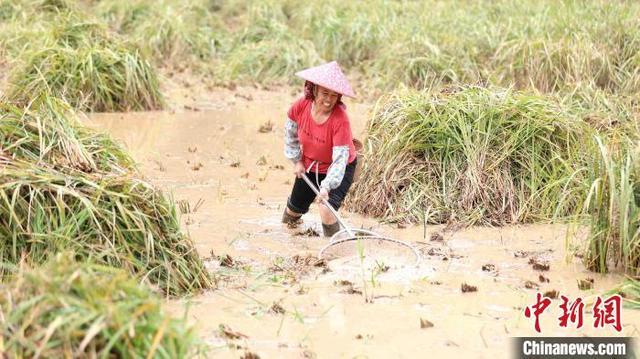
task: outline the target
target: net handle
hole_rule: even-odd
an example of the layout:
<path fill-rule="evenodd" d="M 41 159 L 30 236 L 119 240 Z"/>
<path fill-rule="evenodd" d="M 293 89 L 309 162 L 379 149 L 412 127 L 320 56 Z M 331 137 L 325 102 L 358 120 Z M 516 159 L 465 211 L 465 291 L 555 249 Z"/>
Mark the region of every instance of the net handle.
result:
<path fill-rule="evenodd" d="M 350 236 L 354 236 L 354 234 L 350 228 L 344 223 L 336 211 L 327 200 L 320 196 L 319 192 L 314 185 L 309 179 L 304 171 L 301 175 L 303 179 L 313 191 L 322 201 L 324 205 L 328 207 L 328 208 L 335 217 L 340 224 L 348 234 Z"/>

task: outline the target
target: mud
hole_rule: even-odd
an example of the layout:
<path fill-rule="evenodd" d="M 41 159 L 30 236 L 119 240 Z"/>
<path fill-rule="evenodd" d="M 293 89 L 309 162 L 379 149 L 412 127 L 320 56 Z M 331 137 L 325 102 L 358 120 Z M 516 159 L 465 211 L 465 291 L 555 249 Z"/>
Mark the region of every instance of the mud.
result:
<path fill-rule="evenodd" d="M 342 210 L 343 219 L 356 228 L 367 228 L 388 237 L 404 240 L 418 248 L 422 259 L 417 267 L 400 258 L 397 262 L 371 263 L 370 267 L 360 265 L 350 257 L 324 261 L 316 257 L 328 239 L 306 234 L 322 232 L 315 205 L 298 228 L 289 228 L 279 222 L 293 181 L 291 165 L 283 158 L 283 124 L 288 106 L 294 99 L 290 90 L 270 92 L 245 89 L 204 93 L 173 93 L 174 98 L 180 98 L 169 111 L 119 114 L 91 114 L 87 124 L 106 131 L 125 143 L 141 166 L 144 176 L 180 201 L 182 227 L 194 240 L 197 249 L 216 278 L 218 288 L 191 299 L 166 303 L 169 309 L 179 314 L 187 307 L 190 320 L 197 325 L 203 340 L 212 347 L 210 355 L 222 358 L 252 357 L 271 358 L 414 358 L 429 353 L 429 357 L 510 357 L 510 337 L 535 335 L 533 321 L 524 317 L 523 308 L 534 303 L 536 292 L 567 296 L 572 300 L 581 296 L 586 303 L 585 326 L 579 330 L 557 326 L 561 300 L 554 300 L 551 308 L 540 317 L 543 336 L 638 336 L 639 312 L 627 309 L 622 312 L 623 332 L 592 328 L 590 308 L 596 297 L 622 282 L 621 274 L 602 275 L 588 272 L 575 255 L 584 234 L 567 236 L 567 225 L 532 225 L 497 228 L 469 228 L 450 233 L 442 226 L 390 226 Z M 366 122 L 368 105 L 347 103 L 355 133 L 360 134 Z M 591 289 L 580 290 L 577 279 L 592 278 Z M 462 294 L 465 284 L 478 288 Z"/>

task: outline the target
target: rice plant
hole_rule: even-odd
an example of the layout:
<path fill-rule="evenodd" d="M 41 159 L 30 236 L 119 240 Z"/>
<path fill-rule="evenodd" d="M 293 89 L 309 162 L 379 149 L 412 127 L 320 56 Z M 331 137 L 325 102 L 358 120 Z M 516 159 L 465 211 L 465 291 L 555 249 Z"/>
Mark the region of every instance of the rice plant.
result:
<path fill-rule="evenodd" d="M 209 62 L 220 49 L 226 33 L 224 24 L 215 11 L 215 7 L 204 1 L 197 1 L 183 2 L 170 0 L 160 1 L 137 0 L 130 2 L 109 1 L 99 3 L 96 8 L 99 17 L 106 20 L 110 27 L 136 44 L 148 58 L 161 65 L 187 67 L 187 62 L 193 68 L 198 68 L 200 62 Z"/>
<path fill-rule="evenodd" d="M 607 272 L 611 267 L 621 266 L 623 270 L 633 275 L 640 275 L 640 169 L 638 159 L 640 152 L 640 147 L 634 150 L 631 144 L 623 143 L 619 146 L 606 145 L 600 138 L 596 137 L 596 152 L 593 157 L 593 163 L 589 168 L 589 179 L 590 186 L 583 210 L 590 218 L 589 223 L 589 233 L 585 258 L 585 263 L 589 269 L 600 272 Z"/>
<path fill-rule="evenodd" d="M 350 208 L 364 214 L 387 218 L 391 220 L 422 221 L 425 212 L 432 213 L 431 221 L 442 223 L 452 221 L 470 224 L 500 224 L 546 220 L 572 214 L 580 204 L 580 192 L 573 193 L 580 167 L 578 146 L 582 137 L 588 132 L 582 121 L 569 115 L 551 99 L 507 90 L 467 87 L 430 92 L 400 91 L 382 99 L 377 105 L 373 117 L 368 123 L 362 175 L 349 202 Z"/>
<path fill-rule="evenodd" d="M 125 2 L 114 0 L 84 3 L 82 7 L 66 1 L 52 7 L 47 1 L 4 0 L 0 9 L 0 17 L 10 20 L 0 26 L 0 47 L 4 45 L 13 54 L 23 52 L 24 43 L 41 43 L 42 29 L 51 27 L 52 14 L 73 11 L 87 21 L 104 23 L 136 45 L 145 57 L 157 65 L 185 69 L 214 79 L 217 83 L 269 84 L 290 82 L 292 73 L 304 67 L 335 59 L 358 81 L 361 95 L 373 96 L 401 85 L 422 89 L 445 84 L 480 83 L 558 93 L 570 92 L 577 88 L 602 90 L 615 94 L 635 96 L 640 87 L 640 4 L 632 1 L 608 2 L 588 2 L 573 0 L 444 2 L 432 0 L 416 2 L 377 0 L 366 2 L 325 1 L 321 3 L 301 3 L 288 0 L 248 1 L 213 1 L 196 0 L 185 3 L 174 0 Z M 27 46 L 34 50 L 42 46 Z"/>
<path fill-rule="evenodd" d="M 159 299 L 149 290 L 132 279 L 123 270 L 90 263 L 75 262 L 72 252 L 55 256 L 41 268 L 31 269 L 23 263 L 12 275 L 9 282 L 0 288 L 0 348 L 4 354 L 11 358 L 53 357 L 83 357 L 180 358 L 193 357 L 202 353 L 204 347 L 198 342 L 195 331 L 187 325 L 185 318 L 173 318 L 166 314 Z"/>
<path fill-rule="evenodd" d="M 296 37 L 284 23 L 272 20 L 258 18 L 237 36 L 222 55 L 222 59 L 216 62 L 215 78 L 224 83 L 238 82 L 243 83 L 262 84 L 285 83 L 295 81 L 291 74 L 303 68 L 322 63 L 313 45 L 310 41 Z"/>
<path fill-rule="evenodd" d="M 636 278 L 629 277 L 617 288 L 611 291 L 610 294 L 617 293 L 621 293 L 627 306 L 634 309 L 640 309 L 640 279 Z"/>
<path fill-rule="evenodd" d="M 134 164 L 131 158 L 120 146 L 107 136 L 80 126 L 78 116 L 66 102 L 44 95 L 33 98 L 31 104 L 25 109 L 16 106 L 5 102 L 0 104 L 0 112 L 2 120 L 0 124 L 0 148 L 14 157 L 39 165 L 53 165 L 54 168 L 63 169 L 69 168 L 85 172 L 91 172 L 98 171 L 117 174 L 123 174 L 134 169 Z"/>
<path fill-rule="evenodd" d="M 67 99 L 75 108 L 94 111 L 119 111 L 153 109 L 159 109 L 164 105 L 155 71 L 135 47 L 110 33 L 99 23 L 83 20 L 81 16 L 73 12 L 68 12 L 57 17 L 58 22 L 52 25 L 45 34 L 46 38 L 42 47 L 25 50 L 21 55 L 22 63 L 14 67 L 10 76 L 9 98 L 24 104 L 28 103 L 31 97 L 44 93 Z"/>
<path fill-rule="evenodd" d="M 46 97 L 25 110 L 5 103 L 0 108 L 0 163 L 0 234 L 3 244 L 0 248 L 0 262 L 17 263 L 25 256 L 30 263 L 42 263 L 60 251 L 72 250 L 78 259 L 84 259 L 125 269 L 142 281 L 156 286 L 168 295 L 185 295 L 210 287 L 211 281 L 190 239 L 181 233 L 175 205 L 150 184 L 138 178 L 135 171 L 130 170 L 130 159 L 112 142 L 104 137 L 92 135 L 64 115 L 70 112 L 68 105 Z"/>

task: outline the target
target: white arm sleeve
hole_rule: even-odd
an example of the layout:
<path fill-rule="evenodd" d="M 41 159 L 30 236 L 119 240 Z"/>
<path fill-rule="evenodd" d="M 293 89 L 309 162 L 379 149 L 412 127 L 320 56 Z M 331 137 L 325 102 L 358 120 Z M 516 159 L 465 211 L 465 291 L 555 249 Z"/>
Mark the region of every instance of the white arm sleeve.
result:
<path fill-rule="evenodd" d="M 330 167 L 324 180 L 321 182 L 320 187 L 329 190 L 334 189 L 340 186 L 344 176 L 349 156 L 349 146 L 334 146 L 332 150 L 332 163 Z"/>
<path fill-rule="evenodd" d="M 285 126 L 285 144 L 284 151 L 285 157 L 295 163 L 301 159 L 301 151 L 300 144 L 297 131 L 298 127 L 297 123 L 288 118 L 286 119 Z"/>

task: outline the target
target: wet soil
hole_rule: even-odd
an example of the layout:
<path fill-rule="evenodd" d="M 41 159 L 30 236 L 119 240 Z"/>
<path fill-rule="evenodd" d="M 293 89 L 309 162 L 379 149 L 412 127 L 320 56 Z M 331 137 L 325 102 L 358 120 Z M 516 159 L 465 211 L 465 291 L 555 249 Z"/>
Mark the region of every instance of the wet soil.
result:
<path fill-rule="evenodd" d="M 295 90 L 259 91 L 248 87 L 232 90 L 200 91 L 192 89 L 171 91 L 172 105 L 168 111 L 118 114 L 91 114 L 86 124 L 104 130 L 123 142 L 139 163 L 143 174 L 181 203 L 183 230 L 191 235 L 199 252 L 215 276 L 218 288 L 190 299 L 168 302 L 168 308 L 178 314 L 188 307 L 188 317 L 196 325 L 203 340 L 211 346 L 210 355 L 222 358 L 252 357 L 271 358 L 416 358 L 429 353 L 429 357 L 510 357 L 510 337 L 536 335 L 533 321 L 524 317 L 524 308 L 535 303 L 536 292 L 582 298 L 588 303 L 623 280 L 620 274 L 601 275 L 588 272 L 574 255 L 583 235 L 568 235 L 566 225 L 532 225 L 495 228 L 468 228 L 452 233 L 439 226 L 397 228 L 341 210 L 344 219 L 354 227 L 367 229 L 413 244 L 422 255 L 419 267 L 400 262 L 347 271 L 353 263 L 338 259 L 331 261 L 318 259 L 318 252 L 329 240 L 312 234 L 322 233 L 316 206 L 296 229 L 279 223 L 293 181 L 292 167 L 283 156 L 283 125 L 287 109 L 294 98 Z M 591 303 L 585 306 L 585 326 L 579 330 L 558 327 L 561 300 L 557 299 L 541 317 L 542 336 L 638 336 L 639 311 L 622 310 L 623 331 L 618 334 L 610 328 L 592 328 Z M 370 105 L 347 102 L 355 134 L 362 134 Z M 578 279 L 594 279 L 589 288 L 580 289 Z"/>

